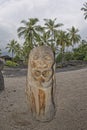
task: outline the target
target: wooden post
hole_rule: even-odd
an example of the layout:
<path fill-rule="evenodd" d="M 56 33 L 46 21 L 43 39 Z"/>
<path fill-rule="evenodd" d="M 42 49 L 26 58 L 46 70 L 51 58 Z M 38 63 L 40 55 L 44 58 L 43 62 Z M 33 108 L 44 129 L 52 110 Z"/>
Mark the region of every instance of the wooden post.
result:
<path fill-rule="evenodd" d="M 27 83 L 26 89 L 27 101 L 29 105 L 31 112 L 34 118 L 35 118 L 40 121 L 48 121 L 52 120 L 55 114 L 55 100 L 54 102 L 55 94 L 55 60 L 54 55 L 50 47 L 48 46 L 41 46 L 33 49 L 32 50 L 30 53 L 29 58 L 28 66 Z"/>
<path fill-rule="evenodd" d="M 3 75 L 1 71 L 3 70 L 4 65 L 2 61 L 0 59 L 0 91 L 3 90 L 4 90 L 4 80 Z"/>

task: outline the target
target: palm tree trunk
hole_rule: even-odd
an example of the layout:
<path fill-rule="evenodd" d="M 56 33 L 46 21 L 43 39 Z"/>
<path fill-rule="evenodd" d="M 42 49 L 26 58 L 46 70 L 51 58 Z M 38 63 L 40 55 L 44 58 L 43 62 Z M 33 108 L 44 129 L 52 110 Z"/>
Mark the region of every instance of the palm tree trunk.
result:
<path fill-rule="evenodd" d="M 61 51 L 62 57 L 61 62 L 62 68 L 65 61 L 64 52 L 64 48 L 62 46 Z"/>
<path fill-rule="evenodd" d="M 14 51 L 12 49 L 12 62 L 13 64 L 13 59 Z"/>
<path fill-rule="evenodd" d="M 72 43 L 72 50 L 74 50 L 74 43 Z"/>

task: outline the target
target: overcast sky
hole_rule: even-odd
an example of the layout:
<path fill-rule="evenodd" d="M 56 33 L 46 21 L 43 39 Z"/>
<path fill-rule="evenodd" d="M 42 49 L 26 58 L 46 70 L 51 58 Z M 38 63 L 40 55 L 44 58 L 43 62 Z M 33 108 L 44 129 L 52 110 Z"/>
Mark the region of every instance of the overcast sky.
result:
<path fill-rule="evenodd" d="M 63 29 L 72 28 L 70 27 L 74 26 L 79 29 L 79 32 L 82 38 L 82 39 L 86 39 L 87 33 L 87 20 L 84 20 L 83 12 L 81 11 L 81 7 L 83 7 L 83 3 L 87 2 L 85 1 L 87 0 L 0 0 L 0 48 L 4 48 L 9 41 L 13 39 L 17 40 L 17 28 L 23 25 L 20 24 L 21 20 L 28 20 L 28 18 L 37 18 L 41 21 L 45 18 L 50 18 L 52 19 L 57 18 L 57 23 L 62 23 L 65 25 L 61 28 Z"/>

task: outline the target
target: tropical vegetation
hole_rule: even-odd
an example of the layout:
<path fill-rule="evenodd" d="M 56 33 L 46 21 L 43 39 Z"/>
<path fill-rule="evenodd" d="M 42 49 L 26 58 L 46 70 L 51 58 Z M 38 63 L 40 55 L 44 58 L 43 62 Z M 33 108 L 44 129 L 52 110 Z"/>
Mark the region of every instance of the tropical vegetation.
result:
<path fill-rule="evenodd" d="M 23 61 L 23 63 L 27 63 L 29 54 L 31 50 L 35 47 L 44 45 L 49 46 L 51 47 L 53 51 L 56 58 L 56 62 L 60 62 L 62 63 L 66 61 L 75 60 L 80 60 L 87 61 L 87 41 L 83 39 L 81 39 L 81 37 L 79 33 L 79 29 L 74 26 L 65 30 L 62 29 L 63 23 L 57 23 L 57 19 L 43 19 L 43 25 L 41 24 L 38 18 L 30 18 L 26 21 L 27 20 L 23 20 L 21 21 L 21 25 L 17 30 L 18 36 L 21 41 L 23 42 L 22 45 L 18 43 L 15 39 L 13 39 L 8 43 L 6 48 L 10 54 L 13 60 L 13 61 L 18 63 L 19 61 Z M 86 1 L 81 9 L 83 12 L 84 10 L 84 18 L 87 19 L 87 3 Z M 1 48 L 0 50 L 0 55 L 1 53 Z"/>
<path fill-rule="evenodd" d="M 19 38 L 23 41 L 23 45 L 19 44 L 18 42 L 13 39 L 8 43 L 6 49 L 8 49 L 8 52 L 10 52 L 13 60 L 17 62 L 21 60 L 27 63 L 28 57 L 30 52 L 34 47 L 38 46 L 47 45 L 45 46 L 50 46 L 52 49 L 56 58 L 56 61 L 59 62 L 63 63 L 63 62 L 76 59 L 77 60 L 86 60 L 87 56 L 87 54 L 84 52 L 84 54 L 85 56 L 82 56 L 83 58 L 80 57 L 80 55 L 83 55 L 82 51 L 86 51 L 83 49 L 87 42 L 84 40 L 81 41 L 81 37 L 79 33 L 79 30 L 73 26 L 70 28 L 66 30 L 62 30 L 61 27 L 64 25 L 61 23 L 57 23 L 57 19 L 44 19 L 44 24 L 42 25 L 39 24 L 39 19 L 35 18 L 31 18 L 27 20 L 29 21 L 22 20 L 21 22 L 22 26 L 17 29 L 18 35 Z M 78 44 L 78 48 L 74 47 Z M 84 48 L 86 49 L 86 47 Z M 69 49 L 70 48 L 72 49 Z M 70 51 L 67 51 L 68 50 Z"/>

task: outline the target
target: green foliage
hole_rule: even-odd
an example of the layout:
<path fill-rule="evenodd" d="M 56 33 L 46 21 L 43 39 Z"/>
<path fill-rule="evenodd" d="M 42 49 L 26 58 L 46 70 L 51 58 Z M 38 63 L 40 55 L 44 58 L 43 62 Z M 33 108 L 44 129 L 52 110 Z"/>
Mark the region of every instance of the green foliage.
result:
<path fill-rule="evenodd" d="M 66 52 L 64 58 L 65 56 L 65 61 L 75 60 L 74 59 L 73 52 Z"/>
<path fill-rule="evenodd" d="M 70 60 L 82 60 L 82 61 L 87 61 L 87 43 L 86 42 L 82 42 L 83 43 L 78 46 L 78 48 L 76 48 L 73 50 L 73 52 L 64 52 L 64 55 L 62 55 L 62 53 L 59 53 L 56 59 L 56 62 L 60 63 L 59 62 L 62 62 L 62 58 L 64 58 L 64 61 L 70 61 Z M 63 57 L 62 56 L 63 56 Z"/>
<path fill-rule="evenodd" d="M 64 55 L 64 61 L 67 61 L 74 60 L 73 52 L 65 52 Z M 58 63 L 62 62 L 62 53 L 59 53 L 56 59 L 57 64 Z"/>
<path fill-rule="evenodd" d="M 15 41 L 14 39 L 10 41 L 7 45 L 6 50 L 7 48 L 9 53 L 10 51 L 12 54 L 12 59 L 13 57 L 15 52 L 17 41 Z"/>
<path fill-rule="evenodd" d="M 87 61 L 87 54 L 83 60 L 86 61 Z"/>
<path fill-rule="evenodd" d="M 56 63 L 60 63 L 62 60 L 62 53 L 59 53 L 56 58 Z"/>
<path fill-rule="evenodd" d="M 87 2 L 86 2 L 82 5 L 84 6 L 80 9 L 83 11 L 84 11 L 84 18 L 87 19 Z"/>
<path fill-rule="evenodd" d="M 7 63 L 5 65 L 9 67 L 15 67 L 19 65 L 15 62 L 9 60 L 5 62 Z"/>
<path fill-rule="evenodd" d="M 17 55 L 12 59 L 17 62 L 17 61 L 21 60 L 19 56 Z"/>
<path fill-rule="evenodd" d="M 60 61 L 64 62 L 65 57 L 64 59 L 65 50 L 66 46 L 68 47 L 74 44 L 79 42 L 80 41 L 80 37 L 78 33 L 78 31 L 80 30 L 76 29 L 73 25 L 72 28 L 67 30 L 68 31 L 64 31 L 59 29 L 59 28 L 64 25 L 61 23 L 56 23 L 57 18 L 53 19 L 44 19 L 44 25 L 42 26 L 38 24 L 39 20 L 36 18 L 32 18 L 28 19 L 28 21 L 23 20 L 20 22 L 24 25 L 23 26 L 18 28 L 17 33 L 18 31 L 18 36 L 24 38 L 24 43 L 21 49 L 18 45 L 16 48 L 18 48 L 18 52 L 17 49 L 14 52 L 24 60 L 27 61 L 29 54 L 31 50 L 32 49 L 37 46 L 39 46 L 46 45 L 51 47 L 55 55 L 56 53 L 57 55 L 58 50 L 60 49 L 60 53 L 57 60 Z M 69 60 L 70 59 L 69 56 L 65 56 L 68 57 L 65 59 Z M 61 47 L 61 49 L 59 48 Z M 19 51 L 20 50 L 22 51 Z"/>
<path fill-rule="evenodd" d="M 38 27 L 37 22 L 40 21 L 36 18 L 32 18 L 28 19 L 28 21 L 22 20 L 21 23 L 25 25 L 23 27 L 19 27 L 17 31 L 18 32 L 18 36 L 21 37 L 23 37 L 26 43 L 28 42 L 28 47 L 32 49 L 35 45 L 35 39 L 36 35 L 38 35 L 37 31 L 38 32 L 37 30 L 39 30 L 39 25 Z"/>
<path fill-rule="evenodd" d="M 75 44 L 79 42 L 81 38 L 79 34 L 78 35 L 79 30 L 73 26 L 71 27 L 73 28 L 69 29 L 68 30 L 69 34 L 68 32 L 69 36 L 71 43 L 71 44 L 73 48 Z"/>
<path fill-rule="evenodd" d="M 77 60 L 83 60 L 85 57 L 84 53 L 79 51 L 75 51 L 74 54 L 74 59 Z"/>
<path fill-rule="evenodd" d="M 79 47 L 74 49 L 74 59 L 77 60 L 84 60 L 87 54 L 87 44 L 82 44 L 80 45 L 79 46 Z"/>
<path fill-rule="evenodd" d="M 17 33 L 18 31 L 18 36 L 24 38 L 24 42 L 22 46 L 14 40 L 10 41 L 6 48 L 8 48 L 8 51 L 12 53 L 12 57 L 16 62 L 21 61 L 27 63 L 27 62 L 29 55 L 30 51 L 35 47 L 44 45 L 49 46 L 51 47 L 54 53 L 55 54 L 59 53 L 58 54 L 56 58 L 56 62 L 60 63 L 58 62 L 64 63 L 65 61 L 76 60 L 82 60 L 86 61 L 87 59 L 87 43 L 84 39 L 78 48 L 72 50 L 74 51 L 72 52 L 65 52 L 66 47 L 74 47 L 74 45 L 80 42 L 80 38 L 81 38 L 79 34 L 78 35 L 79 30 L 73 26 L 65 31 L 58 29 L 64 24 L 60 23 L 56 23 L 56 19 L 44 19 L 44 25 L 42 26 L 38 24 L 39 20 L 36 18 L 31 18 L 27 21 L 24 20 L 20 22 L 24 25 L 23 26 L 18 28 Z M 8 63 L 6 64 L 10 64 L 12 63 Z M 12 65 L 13 67 L 13 62 Z"/>

